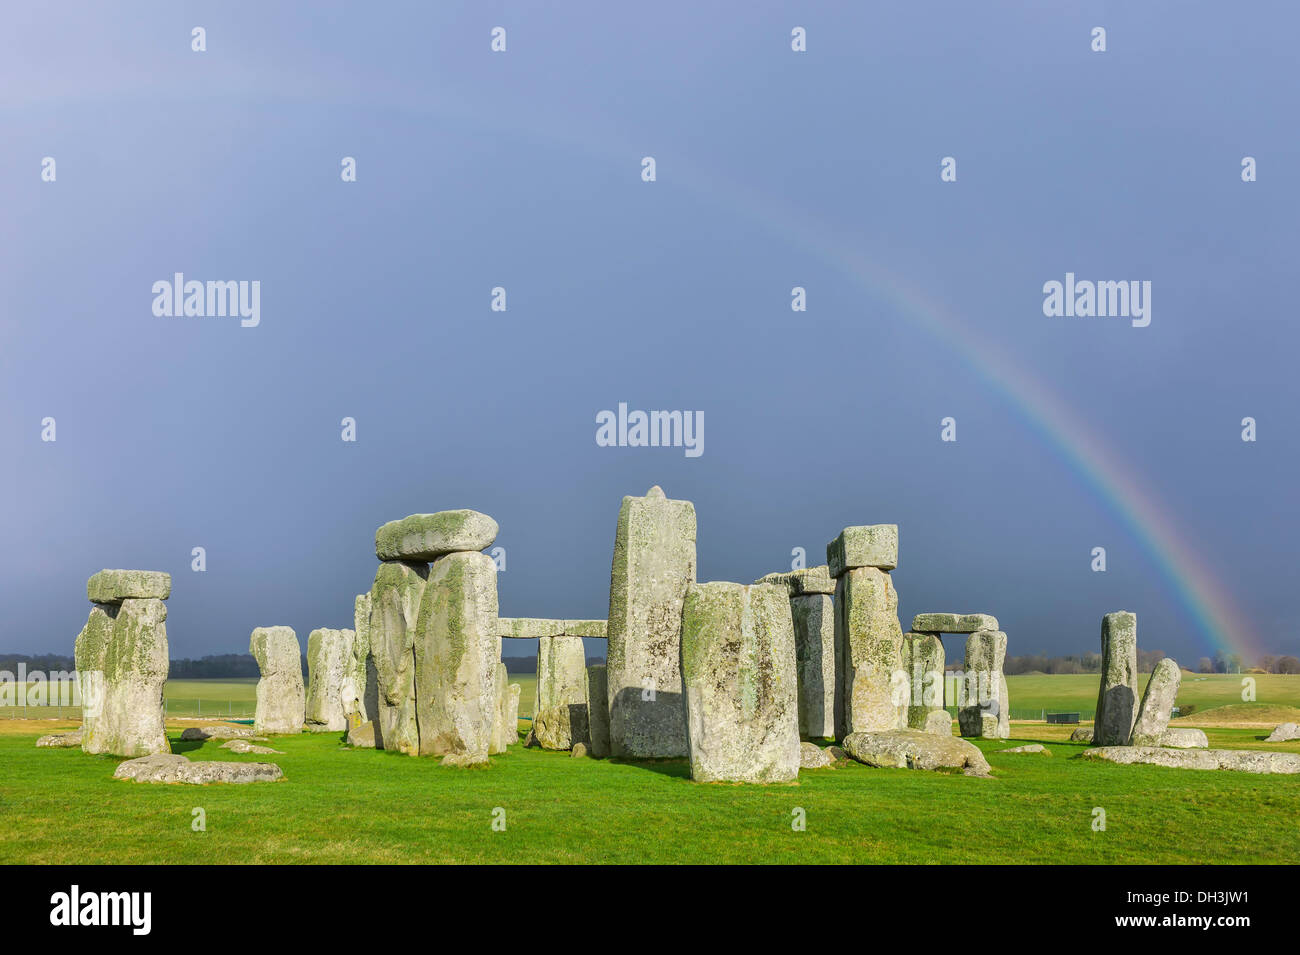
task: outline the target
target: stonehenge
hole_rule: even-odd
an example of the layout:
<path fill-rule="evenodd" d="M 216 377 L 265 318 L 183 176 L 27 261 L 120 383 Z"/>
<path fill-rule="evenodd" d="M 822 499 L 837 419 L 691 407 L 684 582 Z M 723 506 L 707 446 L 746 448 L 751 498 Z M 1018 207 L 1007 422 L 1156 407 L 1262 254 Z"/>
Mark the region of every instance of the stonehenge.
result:
<path fill-rule="evenodd" d="M 569 750 L 577 743 L 585 743 L 589 740 L 588 688 L 585 647 L 581 636 L 553 635 L 538 637 L 538 648 L 535 703 L 533 713 L 533 731 L 537 742 L 543 749 Z"/>
<path fill-rule="evenodd" d="M 1181 680 L 1181 672 L 1176 662 L 1170 658 L 1163 658 L 1156 663 L 1147 683 L 1131 734 L 1131 744 L 1135 746 L 1158 746 L 1168 726 Z"/>
<path fill-rule="evenodd" d="M 169 667 L 165 599 L 170 595 L 171 579 L 167 573 L 133 570 L 102 570 L 88 579 L 87 594 L 93 604 L 87 623 L 77 638 L 74 653 L 83 708 L 82 745 L 83 752 L 131 757 L 171 753 L 164 726 L 163 691 Z"/>
<path fill-rule="evenodd" d="M 902 631 L 897 615 L 898 597 L 889 572 L 897 566 L 898 533 L 896 524 L 847 527 L 827 547 L 828 573 L 837 581 L 834 599 L 834 631 L 838 676 L 835 704 L 835 737 L 840 740 L 855 732 L 874 732 L 904 727 L 907 719 L 907 705 L 896 700 L 893 684 L 894 673 L 902 673 Z"/>
<path fill-rule="evenodd" d="M 607 669 L 605 664 L 594 664 L 587 667 L 587 677 L 589 706 L 588 713 L 589 753 L 596 758 L 607 758 L 610 752 L 608 695 L 607 684 Z"/>
<path fill-rule="evenodd" d="M 909 632 L 903 635 L 902 650 L 902 666 L 907 679 L 908 704 L 906 714 L 906 727 L 951 735 L 951 721 L 944 707 L 944 648 L 939 634 Z"/>
<path fill-rule="evenodd" d="M 1129 744 L 1137 714 L 1137 640 L 1135 615 L 1125 610 L 1104 615 L 1101 633 L 1102 656 L 1101 677 L 1094 721 L 1094 746 L 1125 746 Z"/>
<path fill-rule="evenodd" d="M 305 725 L 309 732 L 345 731 L 349 728 L 344 698 L 344 686 L 353 679 L 353 651 L 356 633 L 352 630 L 316 629 L 309 634 L 307 657 L 309 676 L 305 708 Z"/>
<path fill-rule="evenodd" d="M 429 571 L 426 564 L 393 560 L 380 563 L 370 594 L 370 620 L 367 630 L 370 642 L 370 658 L 375 669 L 376 683 L 376 710 L 370 716 L 375 725 L 375 740 L 378 748 L 414 755 L 419 754 L 419 737 L 415 709 L 415 646 L 417 620 Z"/>
<path fill-rule="evenodd" d="M 965 662 L 965 699 L 957 714 L 962 737 L 1008 738 L 1010 733 L 1008 691 L 1003 669 L 1007 645 L 1007 635 L 999 630 L 981 630 L 971 633 L 967 640 Z"/>
<path fill-rule="evenodd" d="M 836 656 L 835 647 L 835 625 L 832 595 L 835 589 L 835 580 L 830 577 L 828 564 L 784 573 L 768 574 L 755 583 L 780 585 L 788 589 L 794 631 L 797 666 L 799 726 L 801 737 L 808 739 L 833 737 L 835 732 Z"/>
<path fill-rule="evenodd" d="M 681 630 L 681 671 L 686 694 L 689 760 L 692 780 L 711 782 L 789 782 L 797 776 L 800 764 L 800 748 L 795 643 L 788 593 L 783 585 L 716 583 L 691 584 L 686 591 Z"/>
<path fill-rule="evenodd" d="M 211 761 L 192 762 L 186 756 L 167 753 L 131 759 L 119 764 L 113 774 L 114 778 L 142 783 L 185 784 L 202 785 L 212 783 L 243 784 L 257 782 L 274 782 L 285 778 L 282 770 L 274 763 Z"/>
<path fill-rule="evenodd" d="M 668 499 L 661 488 L 653 486 L 644 497 L 624 496 L 619 515 L 612 563 L 607 634 L 610 749 L 613 757 L 648 758 L 687 756 L 686 714 L 680 665 L 680 640 L 683 608 L 687 587 L 696 580 L 696 515 L 692 502 Z"/>
<path fill-rule="evenodd" d="M 1175 749 L 1164 747 L 1151 747 L 1123 745 L 1092 748 L 1083 752 L 1083 757 L 1124 765 L 1143 764 L 1175 768 L 1207 770 L 1232 770 L 1263 774 L 1300 774 L 1300 754 L 1258 750 Z"/>
<path fill-rule="evenodd" d="M 249 651 L 257 661 L 261 675 L 257 685 L 254 729 L 257 735 L 280 734 L 298 734 L 304 729 L 306 697 L 302 675 L 300 646 L 294 631 L 286 625 L 254 629 L 251 634 Z"/>
<path fill-rule="evenodd" d="M 843 747 L 854 760 L 879 768 L 898 768 L 932 770 L 947 769 L 959 769 L 965 775 L 985 777 L 990 775 L 990 766 L 979 749 L 965 740 L 954 737 L 944 737 L 911 729 L 899 729 L 879 732 L 858 732 L 850 734 L 843 740 Z"/>

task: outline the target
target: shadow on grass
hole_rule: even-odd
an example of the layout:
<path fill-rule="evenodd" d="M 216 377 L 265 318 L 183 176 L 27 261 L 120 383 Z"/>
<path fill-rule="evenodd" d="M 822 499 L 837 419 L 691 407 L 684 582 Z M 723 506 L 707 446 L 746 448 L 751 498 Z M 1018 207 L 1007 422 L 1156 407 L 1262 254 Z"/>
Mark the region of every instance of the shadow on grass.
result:
<path fill-rule="evenodd" d="M 683 758 L 654 760 L 642 760 L 610 757 L 603 761 L 617 765 L 632 766 L 675 778 L 690 779 L 689 761 Z"/>

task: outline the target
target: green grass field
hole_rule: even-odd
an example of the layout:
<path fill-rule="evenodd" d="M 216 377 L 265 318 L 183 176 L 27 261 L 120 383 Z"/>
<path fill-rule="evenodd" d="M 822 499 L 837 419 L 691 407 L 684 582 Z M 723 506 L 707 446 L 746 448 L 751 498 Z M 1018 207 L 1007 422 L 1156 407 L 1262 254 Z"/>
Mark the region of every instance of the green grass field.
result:
<path fill-rule="evenodd" d="M 236 756 L 211 742 L 183 743 L 172 729 L 173 748 L 193 759 L 274 760 L 286 772 L 283 782 L 242 786 L 159 786 L 112 780 L 117 759 L 68 750 L 37 750 L 30 722 L 11 721 L 0 726 L 0 862 L 176 863 L 601 862 L 638 863 L 711 862 L 1300 863 L 1300 845 L 1291 837 L 1300 809 L 1300 777 L 1111 766 L 1074 759 L 1083 746 L 1062 741 L 1069 727 L 1015 725 L 1015 741 L 979 742 L 995 770 L 993 780 L 910 770 L 878 770 L 855 764 L 801 774 L 798 784 L 765 787 L 691 783 L 685 762 L 619 763 L 513 747 L 484 770 L 443 769 L 437 761 L 344 747 L 333 734 L 272 738 L 281 756 Z M 1263 744 L 1256 730 L 1210 729 L 1212 746 L 1300 750 L 1300 744 Z M 999 751 L 1026 741 L 1046 741 L 1053 755 L 999 755 Z M 206 832 L 190 830 L 195 807 L 206 811 Z M 1095 807 L 1105 809 L 1106 831 L 1092 831 Z M 806 832 L 792 831 L 795 810 L 806 814 Z M 505 832 L 490 826 L 496 809 L 505 810 Z"/>
<path fill-rule="evenodd" d="M 270 760 L 284 768 L 283 782 L 245 786 L 151 786 L 112 780 L 117 759 L 34 747 L 36 736 L 75 724 L 71 721 L 0 720 L 0 862 L 204 863 L 367 862 L 601 862 L 1300 863 L 1300 843 L 1289 836 L 1300 813 L 1300 777 L 1113 766 L 1074 759 L 1085 747 L 1067 742 L 1072 727 L 1014 721 L 1012 741 L 976 741 L 992 763 L 995 779 L 849 765 L 801 774 L 798 784 L 766 787 L 692 784 L 684 761 L 621 763 L 513 747 L 483 771 L 444 770 L 437 761 L 345 747 L 335 734 L 274 737 L 277 756 L 238 756 L 207 743 L 180 742 L 181 723 L 168 724 L 174 750 L 195 759 Z M 1240 676 L 1186 677 L 1178 701 L 1202 707 L 1179 724 L 1205 727 L 1212 746 L 1300 752 L 1300 743 L 1266 744 L 1262 726 L 1300 718 L 1300 677 L 1259 677 L 1257 703 L 1240 704 Z M 1008 678 L 1013 704 L 1090 711 L 1096 676 L 1032 676 Z M 252 706 L 253 682 L 172 681 L 167 688 L 171 716 L 198 708 L 216 719 L 220 696 Z M 1054 755 L 1001 755 L 1002 750 L 1026 742 L 1044 742 Z M 532 709 L 533 675 L 516 675 L 524 716 Z M 206 810 L 207 832 L 190 830 L 195 806 Z M 1094 808 L 1106 810 L 1106 831 L 1092 831 Z M 505 810 L 506 831 L 492 830 L 493 811 Z M 806 813 L 806 832 L 790 828 L 796 809 Z"/>

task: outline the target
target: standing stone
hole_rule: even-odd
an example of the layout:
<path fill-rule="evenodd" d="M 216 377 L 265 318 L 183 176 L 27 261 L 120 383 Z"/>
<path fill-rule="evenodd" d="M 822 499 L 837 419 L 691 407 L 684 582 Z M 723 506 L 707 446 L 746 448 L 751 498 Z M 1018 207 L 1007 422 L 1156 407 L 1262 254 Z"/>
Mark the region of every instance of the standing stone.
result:
<path fill-rule="evenodd" d="M 786 573 L 766 575 L 756 583 L 782 585 L 788 589 L 794 630 L 797 662 L 800 729 L 801 736 L 811 738 L 826 738 L 834 735 L 836 669 L 834 606 L 831 596 L 835 589 L 835 582 L 830 576 L 826 565 Z"/>
<path fill-rule="evenodd" d="M 490 755 L 504 753 L 509 745 L 517 740 L 517 733 L 511 730 L 508 723 L 509 717 L 509 703 L 508 672 L 504 662 L 499 662 L 496 667 L 494 684 L 496 705 L 492 741 L 489 751 Z"/>
<path fill-rule="evenodd" d="M 95 604 L 92 608 L 86 624 L 76 639 L 74 653 L 78 694 L 82 704 L 82 726 L 83 750 L 89 752 L 103 751 L 95 748 L 86 749 L 86 740 L 92 748 L 101 744 L 95 743 L 97 722 L 102 715 L 105 690 L 104 664 L 119 606 Z"/>
<path fill-rule="evenodd" d="M 310 732 L 346 731 L 349 727 L 343 699 L 344 681 L 350 679 L 353 663 L 353 647 L 355 636 L 354 630 L 316 629 L 309 634 L 307 657 L 309 676 L 305 713 L 305 723 Z"/>
<path fill-rule="evenodd" d="M 796 779 L 800 763 L 797 674 L 793 627 L 787 591 L 777 586 L 713 582 L 692 585 L 687 589 L 682 622 L 682 672 L 686 690 L 691 778 L 697 781 L 786 782 Z"/>
<path fill-rule="evenodd" d="M 380 563 L 370 596 L 371 613 L 369 626 L 370 654 L 376 673 L 376 712 L 369 714 L 374 722 L 377 748 L 418 756 L 420 745 L 415 702 L 415 660 L 414 647 L 417 621 L 429 571 L 425 564 L 392 561 Z"/>
<path fill-rule="evenodd" d="M 274 734 L 297 734 L 302 732 L 305 718 L 305 692 L 302 675 L 300 645 L 292 628 L 283 626 L 253 629 L 249 652 L 255 657 L 260 669 L 261 676 L 257 685 L 254 728 L 257 735 Z"/>
<path fill-rule="evenodd" d="M 839 663 L 839 677 L 836 693 L 836 737 L 842 739 L 853 732 L 875 732 L 900 728 L 906 721 L 906 705 L 896 702 L 892 681 L 894 672 L 901 672 L 902 629 L 897 616 L 898 597 L 888 573 L 875 567 L 856 567 L 846 570 L 838 579 L 834 603 L 836 652 Z"/>
<path fill-rule="evenodd" d="M 1136 617 L 1132 612 L 1121 611 L 1107 614 L 1103 618 L 1101 635 L 1102 659 L 1100 683 L 1094 723 L 1094 746 L 1122 746 L 1130 744 L 1138 706 L 1137 688 L 1137 650 Z"/>
<path fill-rule="evenodd" d="M 540 748 L 551 750 L 570 750 L 575 743 L 585 742 L 589 739 L 588 685 L 583 638 L 574 636 L 539 637 L 533 730 Z"/>
<path fill-rule="evenodd" d="M 374 719 L 378 709 L 378 686 L 377 673 L 371 655 L 370 624 L 371 614 L 371 595 L 367 593 L 356 596 L 354 607 L 354 634 L 351 646 L 351 657 L 340 694 L 342 699 L 344 714 L 350 726 L 358 726 Z"/>
<path fill-rule="evenodd" d="M 438 558 L 432 565 L 419 610 L 414 647 L 415 665 L 415 691 L 419 754 L 453 757 L 452 764 L 464 766 L 487 762 L 497 718 L 496 678 L 501 659 L 501 639 L 498 634 L 498 600 L 495 562 L 487 555 L 476 552 L 454 552 Z"/>
<path fill-rule="evenodd" d="M 607 671 L 605 664 L 594 664 L 587 667 L 588 689 L 588 715 L 589 749 L 591 756 L 595 758 L 607 758 L 610 753 Z"/>
<path fill-rule="evenodd" d="M 506 731 L 509 744 L 513 745 L 519 743 L 518 730 L 520 701 L 522 689 L 521 684 L 513 683 L 508 686 Z"/>
<path fill-rule="evenodd" d="M 165 624 L 167 610 L 160 598 L 123 598 L 112 620 L 112 629 L 102 654 L 102 681 L 97 714 L 83 730 L 82 748 L 84 752 L 134 757 L 171 753 L 164 722 L 164 689 L 169 667 L 169 655 Z M 106 618 L 96 617 L 92 610 L 94 626 L 83 645 L 83 652 L 92 662 L 97 651 L 90 645 L 101 639 Z"/>
<path fill-rule="evenodd" d="M 1132 730 L 1131 746 L 1158 746 L 1170 720 L 1181 681 L 1181 672 L 1175 660 L 1167 657 L 1157 662 L 1147 683 L 1138 714 Z"/>
<path fill-rule="evenodd" d="M 1009 738 L 1009 699 L 1003 670 L 1008 640 L 1004 631 L 983 630 L 971 633 L 966 642 L 964 700 L 957 714 L 962 737 Z"/>
<path fill-rule="evenodd" d="M 687 756 L 686 714 L 680 665 L 680 644 L 682 609 L 687 587 L 696 580 L 696 516 L 692 502 L 668 499 L 657 485 L 643 497 L 624 497 L 620 511 L 611 571 L 607 672 L 610 707 L 610 751 L 614 757 L 650 758 Z"/>
<path fill-rule="evenodd" d="M 907 676 L 908 688 L 907 727 L 924 731 L 931 725 L 931 715 L 942 712 L 945 725 L 943 735 L 951 735 L 950 719 L 943 707 L 945 654 L 942 642 L 938 635 L 931 633 L 909 633 L 903 635 L 902 652 L 903 668 Z"/>

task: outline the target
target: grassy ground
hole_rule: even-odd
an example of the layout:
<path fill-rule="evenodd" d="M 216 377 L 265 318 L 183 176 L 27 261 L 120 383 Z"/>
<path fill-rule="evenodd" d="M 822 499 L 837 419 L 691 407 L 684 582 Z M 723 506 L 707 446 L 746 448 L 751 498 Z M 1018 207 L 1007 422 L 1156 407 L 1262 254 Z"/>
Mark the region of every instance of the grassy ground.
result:
<path fill-rule="evenodd" d="M 1198 709 L 1242 702 L 1243 679 L 1247 676 L 1255 680 L 1256 701 L 1291 706 L 1300 706 L 1300 675 L 1258 674 L 1254 675 L 1202 674 L 1184 673 L 1177 700 L 1178 705 L 1195 705 Z M 1007 677 L 1010 704 L 1013 710 L 1044 709 L 1051 711 L 1080 711 L 1090 720 L 1095 708 L 1099 682 L 1098 674 L 1062 675 L 1031 674 Z M 1148 678 L 1147 673 L 1139 676 L 1140 689 L 1144 689 Z"/>
<path fill-rule="evenodd" d="M 1063 741 L 1071 727 L 1014 724 L 1015 741 L 979 742 L 994 768 L 994 780 L 907 770 L 878 770 L 855 764 L 804 773 L 795 785 L 763 787 L 690 783 L 684 761 L 620 764 L 514 747 L 482 771 L 445 770 L 436 761 L 343 747 L 334 735 L 275 737 L 272 743 L 284 756 L 236 756 L 212 743 L 181 743 L 177 724 L 170 730 L 174 749 L 194 759 L 273 760 L 286 771 L 282 782 L 244 786 L 158 786 L 112 780 L 116 759 L 67 750 L 37 750 L 34 736 L 71 723 L 0 721 L 0 862 L 202 863 L 385 862 L 714 862 L 1299 863 L 1300 844 L 1288 837 L 1300 812 L 1300 777 L 1113 766 L 1073 759 L 1084 747 Z M 1208 727 L 1211 746 L 1300 751 L 1300 744 L 1263 744 L 1261 730 Z M 999 754 L 1008 747 L 1030 741 L 1048 742 L 1052 756 Z M 195 806 L 206 810 L 207 832 L 190 830 Z M 1106 810 L 1106 831 L 1092 831 L 1095 807 Z M 806 832 L 791 830 L 796 808 L 806 813 Z M 492 830 L 493 811 L 505 810 L 506 831 Z"/>

